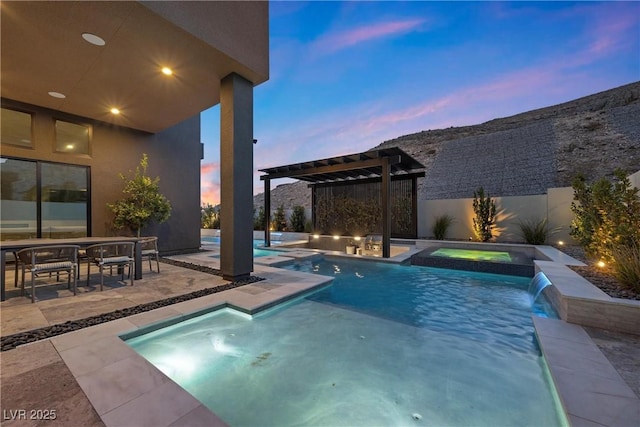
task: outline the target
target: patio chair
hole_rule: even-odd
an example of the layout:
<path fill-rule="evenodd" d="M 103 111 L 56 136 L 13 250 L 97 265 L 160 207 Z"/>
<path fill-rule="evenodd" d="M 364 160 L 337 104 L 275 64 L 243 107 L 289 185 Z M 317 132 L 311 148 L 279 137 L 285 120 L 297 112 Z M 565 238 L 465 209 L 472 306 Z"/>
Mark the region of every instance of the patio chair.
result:
<path fill-rule="evenodd" d="M 157 268 L 157 272 L 160 273 L 159 260 L 159 253 L 157 245 L 158 237 L 150 237 L 139 241 L 138 244 L 142 245 L 141 246 L 141 261 L 148 258 L 150 271 L 152 271 L 152 258 L 156 261 Z"/>
<path fill-rule="evenodd" d="M 56 273 L 56 280 L 59 280 L 59 273 L 67 273 L 68 288 L 71 289 L 71 278 L 73 274 L 73 292 L 76 296 L 77 275 L 78 269 L 78 252 L 79 246 L 75 245 L 57 245 L 53 246 L 46 246 L 26 248 L 18 251 L 16 254 L 16 262 L 20 261 L 22 274 L 21 287 L 21 295 L 24 295 L 25 275 L 27 269 L 31 274 L 31 301 L 35 303 L 35 278 L 42 273 Z"/>
<path fill-rule="evenodd" d="M 104 279 L 104 268 L 109 266 L 110 270 L 114 267 L 118 267 L 118 269 L 121 274 L 121 280 L 124 280 L 124 266 L 128 267 L 128 276 L 131 282 L 131 286 L 133 286 L 134 250 L 134 242 L 115 242 L 111 243 L 103 243 L 90 246 L 86 248 L 87 264 L 87 286 L 89 285 L 90 279 L 90 268 L 92 263 L 99 267 L 100 277 L 100 290 L 103 291 Z"/>

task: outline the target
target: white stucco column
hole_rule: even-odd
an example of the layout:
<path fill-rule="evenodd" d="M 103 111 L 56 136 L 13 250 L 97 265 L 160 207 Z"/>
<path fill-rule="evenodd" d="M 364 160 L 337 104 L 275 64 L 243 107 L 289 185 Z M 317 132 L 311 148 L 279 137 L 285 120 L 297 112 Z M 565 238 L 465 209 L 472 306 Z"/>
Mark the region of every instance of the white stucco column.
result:
<path fill-rule="evenodd" d="M 221 132 L 220 147 L 221 177 L 221 236 L 220 267 L 224 278 L 228 280 L 238 280 L 248 277 L 253 269 L 253 84 L 239 75 L 232 72 L 221 80 L 220 97 L 221 112 L 220 125 Z"/>

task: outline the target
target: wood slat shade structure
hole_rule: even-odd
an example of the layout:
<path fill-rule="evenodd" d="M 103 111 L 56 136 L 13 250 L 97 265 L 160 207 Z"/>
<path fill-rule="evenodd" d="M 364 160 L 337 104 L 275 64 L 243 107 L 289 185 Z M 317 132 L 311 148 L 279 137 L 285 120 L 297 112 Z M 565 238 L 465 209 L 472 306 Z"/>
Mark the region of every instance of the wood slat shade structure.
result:
<path fill-rule="evenodd" d="M 265 182 L 265 245 L 270 247 L 270 235 L 269 231 L 270 215 L 270 181 L 279 178 L 292 178 L 308 182 L 313 185 L 318 184 L 369 181 L 376 179 L 381 181 L 383 257 L 390 258 L 390 232 L 391 228 L 390 205 L 390 183 L 391 177 L 405 176 L 410 177 L 424 177 L 424 166 L 419 162 L 401 149 L 396 147 L 391 147 L 353 154 L 263 169 L 259 169 L 266 174 L 259 178 Z"/>

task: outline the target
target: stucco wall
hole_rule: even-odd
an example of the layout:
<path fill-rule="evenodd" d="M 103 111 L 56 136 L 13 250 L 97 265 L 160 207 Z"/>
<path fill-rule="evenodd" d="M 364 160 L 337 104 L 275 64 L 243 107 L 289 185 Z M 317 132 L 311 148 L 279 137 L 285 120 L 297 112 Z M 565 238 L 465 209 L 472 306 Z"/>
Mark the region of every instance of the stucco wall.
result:
<path fill-rule="evenodd" d="M 123 183 L 118 174 L 130 175 L 138 165 L 143 153 L 147 153 L 149 157 L 148 175 L 152 177 L 160 176 L 160 190 L 169 200 L 173 207 L 170 219 L 164 224 L 151 226 L 143 230 L 143 235 L 158 235 L 160 251 L 167 252 L 197 249 L 200 243 L 200 163 L 202 150 L 200 140 L 200 115 L 195 116 L 157 134 L 136 131 L 33 106 L 3 100 L 3 106 L 18 108 L 33 113 L 34 149 L 2 145 L 2 156 L 57 162 L 91 167 L 91 235 L 96 236 L 129 234 L 128 230 L 113 230 L 112 225 L 113 214 L 106 205 L 123 197 L 122 191 Z M 78 155 L 53 152 L 54 136 L 53 118 L 88 124 L 92 125 L 91 155 Z"/>
<path fill-rule="evenodd" d="M 537 195 L 505 197 L 492 197 L 495 201 L 498 212 L 496 216 L 497 225 L 494 231 L 495 240 L 499 242 L 524 242 L 520 231 L 519 222 L 537 221 L 547 217 L 549 234 L 547 243 L 551 244 L 560 241 L 576 243 L 569 233 L 573 214 L 570 207 L 573 200 L 573 187 L 568 187 L 548 188 L 547 194 Z M 473 198 L 463 199 L 421 200 L 418 204 L 418 236 L 422 238 L 433 238 L 432 228 L 436 218 L 446 214 L 454 217 L 455 221 L 448 230 L 446 238 L 450 239 L 467 240 L 474 235 L 472 230 L 474 213 L 472 204 Z M 640 171 L 629 176 L 632 185 L 640 189 Z"/>

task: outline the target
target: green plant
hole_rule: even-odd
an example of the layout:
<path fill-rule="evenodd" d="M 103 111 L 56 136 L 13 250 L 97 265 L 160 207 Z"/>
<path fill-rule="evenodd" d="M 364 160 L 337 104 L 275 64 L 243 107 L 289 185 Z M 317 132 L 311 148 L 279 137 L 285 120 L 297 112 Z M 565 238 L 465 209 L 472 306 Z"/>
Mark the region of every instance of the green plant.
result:
<path fill-rule="evenodd" d="M 146 175 L 148 164 L 148 157 L 145 152 L 132 178 L 127 178 L 121 172 L 119 176 L 124 182 L 123 193 L 127 195 L 124 199 L 118 201 L 112 204 L 107 204 L 115 215 L 114 222 L 114 226 L 119 229 L 126 227 L 128 228 L 139 237 L 142 228 L 152 221 L 160 223 L 164 222 L 170 217 L 171 209 L 170 203 L 159 191 L 159 177 L 152 179 Z"/>
<path fill-rule="evenodd" d="M 212 206 L 210 203 L 205 206 L 201 206 L 201 228 L 206 229 L 220 229 L 220 205 Z"/>
<path fill-rule="evenodd" d="M 285 213 L 283 205 L 279 206 L 274 214 L 272 222 L 272 229 L 275 231 L 286 231 L 286 227 L 287 225 Z"/>
<path fill-rule="evenodd" d="M 292 231 L 296 232 L 300 232 L 304 231 L 306 218 L 305 214 L 305 210 L 303 206 L 294 206 L 290 219 L 290 223 Z"/>
<path fill-rule="evenodd" d="M 524 239 L 527 244 L 538 245 L 543 245 L 546 241 L 549 234 L 550 234 L 547 225 L 547 218 L 542 219 L 532 219 L 518 222 L 521 237 Z"/>
<path fill-rule="evenodd" d="M 305 233 L 311 233 L 313 230 L 313 223 L 311 219 L 305 221 L 305 225 L 304 230 Z"/>
<path fill-rule="evenodd" d="M 637 188 L 632 186 L 624 170 L 615 169 L 613 182 L 603 177 L 591 185 L 587 184 L 584 176 L 578 176 L 573 180 L 574 200 L 571 205 L 571 209 L 574 214 L 569 233 L 580 242 L 588 256 L 601 259 L 608 263 L 615 263 L 613 252 L 618 246 L 631 246 L 640 241 L 640 200 Z"/>
<path fill-rule="evenodd" d="M 473 209 L 475 214 L 473 221 L 473 230 L 477 239 L 483 242 L 488 242 L 493 236 L 492 230 L 495 226 L 496 206 L 494 200 L 490 198 L 489 193 L 485 196 L 483 187 L 481 187 L 476 191 L 474 191 Z"/>
<path fill-rule="evenodd" d="M 446 214 L 434 218 L 435 220 L 432 230 L 433 234 L 437 240 L 444 240 L 449 227 L 454 221 L 454 217 Z"/>
<path fill-rule="evenodd" d="M 614 261 L 612 264 L 613 273 L 620 283 L 640 293 L 640 242 L 634 242 L 627 245 L 618 245 L 614 246 L 612 253 Z"/>
<path fill-rule="evenodd" d="M 265 228 L 265 212 L 264 207 L 260 206 L 258 210 L 257 214 L 254 215 L 254 224 L 253 226 L 254 230 L 264 230 Z"/>

